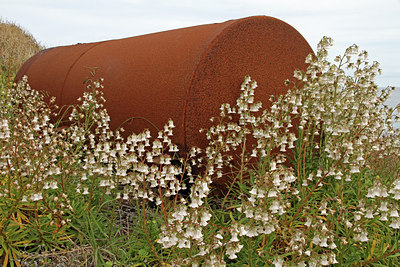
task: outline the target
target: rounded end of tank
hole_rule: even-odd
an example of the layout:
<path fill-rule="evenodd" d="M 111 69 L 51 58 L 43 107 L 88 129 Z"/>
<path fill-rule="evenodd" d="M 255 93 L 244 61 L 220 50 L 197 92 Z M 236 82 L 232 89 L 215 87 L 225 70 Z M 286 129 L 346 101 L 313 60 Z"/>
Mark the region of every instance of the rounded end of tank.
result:
<path fill-rule="evenodd" d="M 187 99 L 185 119 L 185 144 L 189 147 L 193 146 L 206 147 L 208 143 L 204 134 L 199 134 L 199 128 L 208 128 L 213 125 L 209 118 L 219 116 L 221 104 L 228 103 L 232 106 L 236 105 L 236 100 L 240 94 L 240 87 L 246 75 L 257 81 L 258 87 L 255 91 L 255 102 L 261 101 L 264 109 L 268 107 L 270 95 L 282 95 L 289 89 L 285 84 L 286 79 L 293 80 L 293 73 L 295 69 L 306 69 L 305 59 L 308 54 L 313 52 L 309 44 L 298 31 L 288 24 L 278 19 L 265 16 L 256 16 L 236 20 L 230 24 L 212 41 L 202 57 L 193 76 Z"/>

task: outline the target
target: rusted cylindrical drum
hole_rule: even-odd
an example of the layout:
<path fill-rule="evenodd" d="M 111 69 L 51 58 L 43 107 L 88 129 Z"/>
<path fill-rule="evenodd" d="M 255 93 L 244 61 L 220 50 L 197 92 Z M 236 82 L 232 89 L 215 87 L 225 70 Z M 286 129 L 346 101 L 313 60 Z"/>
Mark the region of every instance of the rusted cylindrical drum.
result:
<path fill-rule="evenodd" d="M 130 117 L 138 117 L 146 119 L 135 119 L 124 125 L 127 134 L 141 131 L 146 128 L 155 129 L 148 121 L 161 129 L 170 117 L 175 123 L 173 142 L 187 148 L 194 146 L 205 148 L 207 144 L 204 133 L 199 133 L 199 128 L 208 128 L 211 124 L 210 117 L 218 116 L 221 103 L 235 104 L 240 92 L 239 88 L 245 76 L 250 75 L 258 84 L 255 100 L 267 103 L 269 96 L 283 93 L 288 89 L 284 84 L 285 79 L 291 79 L 294 69 L 305 69 L 305 57 L 313 51 L 306 40 L 293 27 L 282 21 L 271 17 L 257 16 L 214 24 L 204 25 L 173 30 L 123 39 L 51 48 L 43 51 L 29 59 L 19 71 L 17 78 L 27 75 L 31 87 L 38 90 L 44 90 L 57 97 L 57 103 L 61 105 L 74 103 L 83 93 L 84 87 L 82 83 L 89 73 L 89 68 L 96 67 L 98 77 L 104 77 L 104 95 L 107 101 L 105 105 L 111 117 L 111 125 L 114 129 Z"/>

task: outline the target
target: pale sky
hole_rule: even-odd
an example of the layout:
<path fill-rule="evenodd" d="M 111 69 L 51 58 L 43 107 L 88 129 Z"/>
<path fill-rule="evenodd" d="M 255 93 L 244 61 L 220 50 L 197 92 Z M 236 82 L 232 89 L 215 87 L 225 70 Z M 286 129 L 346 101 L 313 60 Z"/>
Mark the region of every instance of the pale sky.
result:
<path fill-rule="evenodd" d="M 3 19 L 15 22 L 27 30 L 39 41 L 47 47 L 99 41 L 135 36 L 150 33 L 179 28 L 204 24 L 214 23 L 256 15 L 267 15 L 283 20 L 298 30 L 315 50 L 318 42 L 323 36 L 333 37 L 334 46 L 331 50 L 332 57 L 344 53 L 345 48 L 355 43 L 368 52 L 371 60 L 380 62 L 383 73 L 377 80 L 379 87 L 385 87 L 389 85 L 400 86 L 400 0 L 239 0 L 165 0 L 60 0 L 0 0 L 0 15 Z"/>

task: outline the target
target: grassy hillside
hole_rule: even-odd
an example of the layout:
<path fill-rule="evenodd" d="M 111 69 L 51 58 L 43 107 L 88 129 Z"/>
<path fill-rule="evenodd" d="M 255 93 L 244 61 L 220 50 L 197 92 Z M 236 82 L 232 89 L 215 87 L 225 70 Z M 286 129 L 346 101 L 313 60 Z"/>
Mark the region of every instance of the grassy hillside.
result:
<path fill-rule="evenodd" d="M 20 26 L 12 22 L 6 20 L 0 17 L 0 54 L 1 72 L 13 73 L 17 71 L 26 60 L 44 48 L 31 34 Z"/>

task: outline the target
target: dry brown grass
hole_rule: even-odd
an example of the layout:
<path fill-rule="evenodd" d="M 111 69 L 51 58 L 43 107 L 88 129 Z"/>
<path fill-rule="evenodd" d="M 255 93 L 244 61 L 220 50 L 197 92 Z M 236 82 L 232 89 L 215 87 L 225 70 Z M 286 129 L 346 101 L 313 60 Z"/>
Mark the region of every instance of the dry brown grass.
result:
<path fill-rule="evenodd" d="M 31 34 L 20 26 L 12 22 L 6 20 L 0 17 L 0 62 L 1 65 L 0 74 L 6 71 L 10 74 L 16 72 L 22 65 L 26 60 L 44 48 Z"/>
<path fill-rule="evenodd" d="M 32 267 L 36 266 L 49 267 L 57 266 L 55 267 L 69 267 L 74 266 L 91 267 L 96 265 L 93 261 L 93 249 L 89 246 L 84 246 L 80 247 L 74 247 L 67 251 L 59 252 L 44 252 L 40 254 L 36 253 L 28 254 L 30 253 L 25 253 L 20 262 L 21 267 Z"/>

